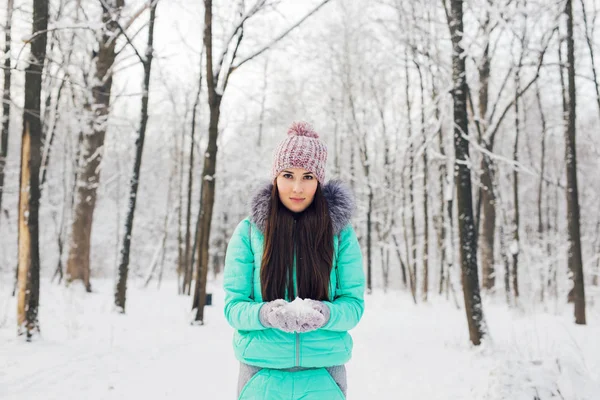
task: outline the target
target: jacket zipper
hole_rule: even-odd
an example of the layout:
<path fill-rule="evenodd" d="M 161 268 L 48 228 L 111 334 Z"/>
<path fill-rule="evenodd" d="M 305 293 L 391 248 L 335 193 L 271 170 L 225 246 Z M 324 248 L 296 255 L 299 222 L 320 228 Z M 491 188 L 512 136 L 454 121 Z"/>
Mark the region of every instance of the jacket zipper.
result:
<path fill-rule="evenodd" d="M 300 351 L 300 335 L 299 333 L 295 333 L 296 337 L 296 366 L 299 367 Z"/>

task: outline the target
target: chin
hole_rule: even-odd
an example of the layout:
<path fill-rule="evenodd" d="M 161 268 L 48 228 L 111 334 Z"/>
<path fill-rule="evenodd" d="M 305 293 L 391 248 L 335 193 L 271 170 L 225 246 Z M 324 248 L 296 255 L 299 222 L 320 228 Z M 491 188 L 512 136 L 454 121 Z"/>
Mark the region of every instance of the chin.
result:
<path fill-rule="evenodd" d="M 288 208 L 293 212 L 299 213 L 304 211 L 307 207 L 303 205 L 299 206 L 291 207 Z"/>

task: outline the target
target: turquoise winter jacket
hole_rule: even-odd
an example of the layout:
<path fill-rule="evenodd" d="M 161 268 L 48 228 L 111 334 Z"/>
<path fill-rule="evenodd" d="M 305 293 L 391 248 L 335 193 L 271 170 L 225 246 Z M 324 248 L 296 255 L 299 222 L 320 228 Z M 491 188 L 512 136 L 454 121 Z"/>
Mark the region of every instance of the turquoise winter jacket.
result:
<path fill-rule="evenodd" d="M 365 281 L 361 251 L 354 231 L 350 224 L 350 218 L 354 206 L 349 190 L 336 181 L 331 181 L 322 188 L 328 204 L 334 232 L 334 249 L 333 266 L 330 279 L 330 301 L 324 302 L 330 307 L 330 320 L 321 328 L 307 333 L 287 333 L 275 328 L 264 328 L 259 319 L 259 310 L 264 303 L 261 294 L 260 270 L 264 241 L 263 233 L 267 218 L 272 184 L 264 186 L 252 200 L 252 215 L 239 223 L 229 242 L 226 257 L 223 283 L 226 294 L 224 311 L 226 319 L 235 330 L 233 341 L 234 353 L 239 361 L 262 368 L 323 367 L 345 364 L 351 357 L 353 344 L 351 336 L 347 331 L 355 327 L 363 315 Z"/>

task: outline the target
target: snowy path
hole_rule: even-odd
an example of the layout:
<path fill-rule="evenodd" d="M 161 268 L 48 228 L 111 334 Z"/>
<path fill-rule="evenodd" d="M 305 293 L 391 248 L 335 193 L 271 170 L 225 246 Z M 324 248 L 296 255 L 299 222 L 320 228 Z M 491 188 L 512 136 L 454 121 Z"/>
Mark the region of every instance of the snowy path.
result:
<path fill-rule="evenodd" d="M 188 325 L 190 298 L 176 296 L 174 283 L 169 283 L 158 292 L 154 289 L 142 290 L 130 286 L 126 316 L 111 313 L 112 285 L 106 282 L 95 282 L 95 293 L 87 295 L 76 290 L 65 290 L 45 282 L 42 291 L 41 323 L 44 337 L 33 343 L 23 343 L 15 337 L 14 301 L 0 291 L 0 313 L 8 307 L 8 323 L 0 329 L 0 399 L 14 400 L 45 399 L 170 399 L 175 398 L 234 399 L 238 367 L 230 345 L 232 332 L 222 314 L 223 295 L 216 283 L 213 298 L 215 305 L 206 309 L 207 325 L 200 327 Z M 523 316 L 500 305 L 486 305 L 486 313 L 495 344 L 472 350 L 468 344 L 464 312 L 456 310 L 444 300 L 434 299 L 433 304 L 415 306 L 405 294 L 392 293 L 386 296 L 377 293 L 368 297 L 365 317 L 353 334 L 355 341 L 354 357 L 348 365 L 349 399 L 490 399 L 531 400 L 536 393 L 543 400 L 559 393 L 566 399 L 600 400 L 600 332 L 598 311 L 590 307 L 589 318 L 594 324 L 586 328 L 574 326 L 568 318 L 539 313 Z"/>

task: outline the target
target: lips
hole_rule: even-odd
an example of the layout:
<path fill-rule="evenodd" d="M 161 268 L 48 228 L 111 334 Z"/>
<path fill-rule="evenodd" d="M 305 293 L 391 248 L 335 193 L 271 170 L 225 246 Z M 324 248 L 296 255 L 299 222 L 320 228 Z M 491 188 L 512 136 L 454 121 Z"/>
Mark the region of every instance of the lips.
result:
<path fill-rule="evenodd" d="M 305 200 L 301 198 L 300 198 L 290 198 L 291 200 L 297 202 L 301 202 Z"/>

